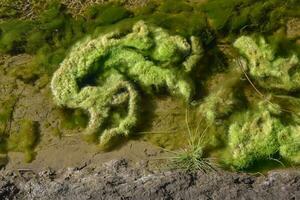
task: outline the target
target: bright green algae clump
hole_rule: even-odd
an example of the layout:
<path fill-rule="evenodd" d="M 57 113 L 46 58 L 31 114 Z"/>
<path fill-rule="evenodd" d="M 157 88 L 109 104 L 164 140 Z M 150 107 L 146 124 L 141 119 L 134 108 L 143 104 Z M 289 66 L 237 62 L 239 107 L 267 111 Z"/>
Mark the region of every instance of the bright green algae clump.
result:
<path fill-rule="evenodd" d="M 290 52 L 286 57 L 282 57 L 276 52 L 274 47 L 267 43 L 263 37 L 240 36 L 233 44 L 239 55 L 231 61 L 227 70 L 215 74 L 208 79 L 206 87 L 208 95 L 204 97 L 198 108 L 202 118 L 204 119 L 208 128 L 209 140 L 213 149 L 220 147 L 222 151 L 220 158 L 221 163 L 239 170 L 252 168 L 257 162 L 270 160 L 277 162 L 283 161 L 288 163 L 299 164 L 300 151 L 299 112 L 300 99 L 297 96 L 300 86 L 300 82 L 298 78 L 299 70 L 299 61 L 297 56 L 294 52 Z"/>
<path fill-rule="evenodd" d="M 235 41 L 234 45 L 247 60 L 248 62 L 248 67 L 250 75 L 258 82 L 260 86 L 269 89 L 280 89 L 289 91 L 294 90 L 300 89 L 300 74 L 299 61 L 298 57 L 294 54 L 287 58 L 276 57 L 274 51 L 270 45 L 266 43 L 265 39 L 261 37 L 256 40 L 250 37 L 243 36 Z"/>
<path fill-rule="evenodd" d="M 206 134 L 207 140 L 202 144 L 204 153 L 196 157 L 206 155 L 222 145 L 227 149 L 220 158 L 221 162 L 238 169 L 250 168 L 262 160 L 278 158 L 280 160 L 300 164 L 300 121 L 298 116 L 300 112 L 299 85 L 299 62 L 296 54 L 280 56 L 273 47 L 275 41 L 270 45 L 264 38 L 245 36 L 238 38 L 234 44 L 240 54 L 242 69 L 238 62 L 227 62 L 231 55 L 215 52 L 224 41 L 234 39 L 242 33 L 261 33 L 268 35 L 279 28 L 284 28 L 289 17 L 299 16 L 297 11 L 299 6 L 295 0 L 282 1 L 278 0 L 210 0 L 203 4 L 193 3 L 182 0 L 151 1 L 146 6 L 129 11 L 120 4 L 110 3 L 98 6 L 92 5 L 79 14 L 70 12 L 68 8 L 56 1 L 47 6 L 32 19 L 18 19 L 19 12 L 0 12 L 0 21 L 3 14 L 5 20 L 0 22 L 0 52 L 14 54 L 24 53 L 34 55 L 34 60 L 26 68 L 26 73 L 39 76 L 52 74 L 61 62 L 60 67 L 54 75 L 52 82 L 52 88 L 56 103 L 70 109 L 64 109 L 62 129 L 72 129 L 76 126 L 87 127 L 84 135 L 87 139 L 99 142 L 102 148 L 111 147 L 115 142 L 123 140 L 133 129 L 139 121 L 139 99 L 142 92 L 168 92 L 172 95 L 179 96 L 188 101 L 192 95 L 203 98 L 200 104 L 201 117 L 195 117 L 196 125 L 200 123 L 199 134 Z M 5 151 L 25 151 L 29 161 L 33 156 L 37 138 L 34 122 L 21 123 L 24 130 L 19 134 L 15 133 L 1 143 Z M 171 134 L 167 137 L 159 135 L 157 144 L 168 145 L 183 145 L 185 136 Z M 193 69 L 201 56 L 202 50 L 197 38 L 190 35 L 199 36 L 205 48 L 205 55 L 203 62 L 207 61 L 205 68 Z M 261 93 L 271 98 L 263 102 L 246 79 L 243 69 Z M 5 126 L 11 112 L 9 107 L 2 114 L 1 133 Z M 287 39 L 278 38 L 283 45 L 277 48 L 291 50 Z M 168 124 L 175 122 L 166 118 L 162 119 Z M 85 35 L 92 33 L 95 37 L 87 37 L 81 41 Z M 24 77 L 24 69 L 16 71 Z M 184 125 L 184 121 L 176 120 L 175 123 Z M 81 40 L 74 47 L 69 49 L 77 40 Z M 246 94 L 249 89 L 252 95 Z M 85 114 L 91 115 L 88 120 Z M 195 82 L 195 88 L 191 76 Z"/>
<path fill-rule="evenodd" d="M 88 37 L 74 46 L 59 68 L 55 73 L 52 80 L 51 87 L 57 104 L 71 108 L 80 108 L 89 112 L 90 116 L 90 120 L 85 133 L 85 137 L 96 139 L 100 142 L 100 146 L 105 147 L 109 146 L 111 142 L 116 140 L 123 135 L 127 136 L 136 124 L 138 119 L 138 94 L 135 86 L 138 86 L 147 92 L 160 89 L 167 88 L 170 93 L 177 96 L 181 96 L 187 101 L 189 101 L 194 92 L 193 82 L 189 77 L 189 73 L 196 65 L 202 54 L 202 50 L 199 40 L 194 37 L 190 37 L 190 43 L 184 37 L 171 35 L 163 29 L 158 27 L 146 25 L 143 21 L 139 21 L 134 25 L 131 33 L 126 34 L 118 32 L 114 32 L 93 38 Z M 117 127 L 110 128 L 104 127 L 113 107 L 117 107 L 124 104 L 128 105 L 126 116 L 118 120 Z M 100 71 L 99 81 L 102 86 L 96 86 L 84 85 L 91 75 Z"/>
<path fill-rule="evenodd" d="M 230 119 L 231 123 L 228 130 L 228 139 L 227 144 L 229 152 L 229 158 L 224 159 L 226 163 L 240 169 L 244 169 L 253 165 L 257 161 L 272 158 L 277 154 L 289 162 L 299 164 L 300 150 L 299 114 L 291 104 L 289 110 L 281 106 L 282 104 L 276 104 L 272 102 L 276 96 L 295 103 L 299 101 L 297 97 L 273 95 L 272 91 L 295 91 L 299 89 L 300 85 L 299 72 L 299 60 L 295 53 L 287 58 L 276 56 L 274 49 L 261 37 L 257 38 L 246 36 L 242 36 L 235 41 L 234 45 L 244 58 L 238 66 L 253 80 L 252 87 L 257 83 L 260 87 L 266 89 L 269 95 L 263 96 L 264 100 L 257 103 L 257 101 L 252 102 L 252 105 L 246 110 L 234 113 Z M 288 115 L 290 120 L 284 120 Z M 262 95 L 260 91 L 258 95 Z"/>
<path fill-rule="evenodd" d="M 285 125 L 279 118 L 280 114 L 282 114 L 279 106 L 265 101 L 261 101 L 256 109 L 249 110 L 240 113 L 236 113 L 233 117 L 233 123 L 229 126 L 228 141 L 228 147 L 230 154 L 230 158 L 225 162 L 239 169 L 244 169 L 253 165 L 256 161 L 270 159 L 277 153 L 285 160 L 289 162 L 299 164 L 300 162 L 299 155 L 300 157 L 300 138 L 299 125 Z"/>
<path fill-rule="evenodd" d="M 282 133 L 278 135 L 278 140 L 280 144 L 280 148 L 279 151 L 281 156 L 287 160 L 293 163 L 299 164 L 300 162 L 300 127 L 299 125 L 297 126 L 291 126 L 287 131 Z"/>
<path fill-rule="evenodd" d="M 228 142 L 229 149 L 232 156 L 230 161 L 232 165 L 238 168 L 245 168 L 250 166 L 254 161 L 267 158 L 272 156 L 278 150 L 279 146 L 277 139 L 277 135 L 284 131 L 284 127 L 280 121 L 273 116 L 279 113 L 278 112 L 279 107 L 275 108 L 266 102 L 261 102 L 257 109 L 253 110 L 249 110 L 245 112 L 237 114 L 238 120 L 230 125 L 229 129 Z"/>

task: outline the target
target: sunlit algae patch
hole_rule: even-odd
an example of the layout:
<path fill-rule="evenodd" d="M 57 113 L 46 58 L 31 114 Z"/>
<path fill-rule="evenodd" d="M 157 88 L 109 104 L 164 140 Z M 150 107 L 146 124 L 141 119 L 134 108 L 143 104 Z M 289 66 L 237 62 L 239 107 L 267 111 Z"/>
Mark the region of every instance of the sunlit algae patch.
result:
<path fill-rule="evenodd" d="M 188 101 L 194 93 L 194 86 L 189 74 L 196 65 L 202 54 L 202 49 L 199 41 L 195 36 L 187 39 L 177 35 L 171 35 L 165 30 L 161 28 L 145 24 L 142 20 L 133 25 L 132 32 L 126 34 L 117 31 L 102 35 L 95 38 L 88 37 L 78 43 L 71 49 L 69 54 L 61 64 L 59 69 L 55 72 L 52 81 L 51 86 L 55 101 L 58 105 L 73 108 L 79 108 L 88 111 L 90 116 L 89 122 L 84 134 L 86 138 L 99 142 L 100 146 L 105 148 L 123 136 L 128 136 L 138 121 L 138 109 L 139 95 L 136 89 L 137 87 L 147 92 L 166 88 L 171 95 L 180 96 Z M 113 111 L 113 108 L 125 105 L 127 115 L 122 118 L 118 118 L 117 127 L 107 128 L 107 120 Z M 86 80 L 94 76 L 97 72 L 101 74 L 99 76 L 101 84 L 84 84 Z"/>
<path fill-rule="evenodd" d="M 255 39 L 247 36 L 242 36 L 235 41 L 234 46 L 239 49 L 240 53 L 248 60 L 248 67 L 250 75 L 258 82 L 261 87 L 268 89 L 280 89 L 289 91 L 294 90 L 300 89 L 300 77 L 299 60 L 296 54 L 294 54 L 287 58 L 276 57 L 274 51 L 270 45 L 266 43 L 265 39 L 261 37 Z"/>
<path fill-rule="evenodd" d="M 299 113 L 291 111 L 286 111 L 277 104 L 270 102 L 267 96 L 260 102 L 253 108 L 235 114 L 233 118 L 233 123 L 229 126 L 228 141 L 228 146 L 230 154 L 229 163 L 237 168 L 246 168 L 258 160 L 270 158 L 277 153 L 284 159 L 296 164 L 300 164 L 300 138 Z M 250 74 L 252 79 L 262 88 L 289 91 L 298 90 L 300 86 L 299 65 L 298 57 L 294 54 L 287 58 L 276 57 L 273 48 L 262 38 L 255 38 L 246 36 L 242 36 L 235 41 L 234 45 L 239 51 L 243 57 L 243 67 Z M 287 122 L 282 121 L 283 113 L 290 115 L 292 119 Z M 296 101 L 297 98 L 285 96 Z"/>

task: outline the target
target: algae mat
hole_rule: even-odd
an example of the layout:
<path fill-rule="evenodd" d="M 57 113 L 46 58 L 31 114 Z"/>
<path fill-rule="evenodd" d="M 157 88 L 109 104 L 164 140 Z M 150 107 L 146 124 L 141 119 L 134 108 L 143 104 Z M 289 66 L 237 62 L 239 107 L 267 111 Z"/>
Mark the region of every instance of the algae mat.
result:
<path fill-rule="evenodd" d="M 87 162 L 101 162 L 114 157 L 123 157 L 135 159 L 147 159 L 150 150 L 155 157 L 165 151 L 175 155 L 175 162 L 180 168 L 195 169 L 206 169 L 214 165 L 236 170 L 258 170 L 256 166 L 294 166 L 300 163 L 299 108 L 299 90 L 300 86 L 299 57 L 299 2 L 291 0 L 286 3 L 277 0 L 259 1 L 180 1 L 149 1 L 145 4 L 126 2 L 89 3 L 79 6 L 76 2 L 56 1 L 40 4 L 30 1 L 26 4 L 7 0 L 1 8 L 0 34 L 1 68 L 1 99 L 0 117 L 2 161 L 9 168 L 21 166 L 33 167 L 71 165 Z M 13 152 L 22 152 L 28 165 L 20 161 L 19 154 Z M 144 152 L 134 156 L 135 151 Z M 98 153 L 102 150 L 111 151 Z"/>

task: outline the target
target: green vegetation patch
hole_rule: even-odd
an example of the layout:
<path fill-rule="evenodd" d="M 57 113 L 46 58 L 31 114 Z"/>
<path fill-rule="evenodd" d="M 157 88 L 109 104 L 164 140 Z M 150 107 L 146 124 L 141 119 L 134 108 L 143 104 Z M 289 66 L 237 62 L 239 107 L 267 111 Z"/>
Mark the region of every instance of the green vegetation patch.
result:
<path fill-rule="evenodd" d="M 0 152 L 2 153 L 15 152 L 21 152 L 25 154 L 24 161 L 27 162 L 31 162 L 34 158 L 36 154 L 34 150 L 38 142 L 40 135 L 39 130 L 39 126 L 38 122 L 33 121 L 29 120 L 22 120 L 18 123 L 19 127 L 19 128 L 17 132 L 2 133 L 0 143 Z"/>
<path fill-rule="evenodd" d="M 179 10 L 175 8 L 177 4 L 167 2 L 155 8 L 148 13 L 138 12 L 140 11 L 133 12 L 129 11 L 117 3 L 112 3 L 101 5 L 91 6 L 84 12 L 84 17 L 80 16 L 75 17 L 70 14 L 65 6 L 56 1 L 50 1 L 44 5 L 44 11 L 39 13 L 34 19 L 20 19 L 15 16 L 10 17 L 0 22 L 0 52 L 12 54 L 27 53 L 35 56 L 29 68 L 39 74 L 47 73 L 52 74 L 65 57 L 70 47 L 77 41 L 81 39 L 88 34 L 103 32 L 107 32 L 116 30 L 129 31 L 134 23 L 142 19 L 173 31 L 174 33 L 186 36 L 197 35 L 202 34 L 207 36 L 207 41 L 211 39 L 208 33 L 203 29 L 207 28 L 206 19 L 201 13 L 182 8 L 182 6 L 178 6 Z M 185 5 L 189 4 L 181 2 Z"/>
<path fill-rule="evenodd" d="M 81 108 L 89 113 L 90 119 L 85 133 L 85 137 L 99 142 L 102 148 L 110 145 L 113 141 L 117 140 L 122 136 L 128 136 L 138 121 L 138 107 L 139 95 L 135 87 L 139 87 L 145 92 L 156 92 L 165 89 L 172 95 L 176 96 L 180 96 L 188 102 L 194 94 L 194 86 L 189 74 L 197 64 L 202 55 L 202 48 L 199 39 L 193 36 L 188 40 L 180 35 L 171 35 L 165 30 L 159 27 L 148 25 L 143 21 L 139 21 L 132 27 L 132 31 L 128 33 L 111 32 L 107 34 L 100 35 L 95 38 L 88 37 L 75 45 L 73 47 L 66 59 L 62 62 L 59 69 L 55 72 L 51 83 L 51 87 L 54 99 L 58 105 L 73 108 Z M 105 127 L 107 118 L 111 115 L 114 117 L 112 110 L 113 107 L 123 106 L 124 104 L 128 114 L 124 118 L 115 117 L 118 122 L 116 127 Z M 95 75 L 96 72 L 100 73 L 98 79 L 103 79 L 101 85 L 91 86 L 90 74 Z"/>
<path fill-rule="evenodd" d="M 12 133 L 7 140 L 7 151 L 21 152 L 25 153 L 25 161 L 28 162 L 32 161 L 34 159 L 35 155 L 34 149 L 39 139 L 39 125 L 37 122 L 28 120 L 22 120 L 19 125 L 19 131 L 16 133 Z"/>
<path fill-rule="evenodd" d="M 255 0 L 211 0 L 202 7 L 204 11 L 212 21 L 212 24 L 215 29 L 224 31 L 222 33 L 236 33 L 248 31 L 264 33 L 267 33 L 275 30 L 286 23 L 286 16 L 299 16 L 299 2 L 296 0 L 280 1 L 282 0 L 269 0 L 265 1 Z"/>
<path fill-rule="evenodd" d="M 286 34 L 286 23 L 288 19 L 299 17 L 300 6 L 298 0 L 265 0 L 210 0 L 203 4 L 193 3 L 183 0 L 166 0 L 162 1 L 151 1 L 143 7 L 129 10 L 120 3 L 108 3 L 101 5 L 93 5 L 85 9 L 82 15 L 71 14 L 67 6 L 57 1 L 46 1 L 42 8 L 40 4 L 34 4 L 33 9 L 41 9 L 32 17 L 18 17 L 20 11 L 11 7 L 0 7 L 0 53 L 15 55 L 23 53 L 32 55 L 32 62 L 17 69 L 8 69 L 8 74 L 27 83 L 43 77 L 52 77 L 51 89 L 56 103 L 73 110 L 64 109 L 62 116 L 61 129 L 85 128 L 84 137 L 88 140 L 100 143 L 103 148 L 109 148 L 132 133 L 141 116 L 139 110 L 141 93 L 171 95 L 180 97 L 198 109 L 200 117 L 193 119 L 199 123 L 198 140 L 205 132 L 205 142 L 190 138 L 189 142 L 179 142 L 183 146 L 188 143 L 186 150 L 176 156 L 176 162 L 186 168 L 210 168 L 208 161 L 202 159 L 221 149 L 218 159 L 222 163 L 235 169 L 249 169 L 264 160 L 276 159 L 294 164 L 300 164 L 299 111 L 300 85 L 299 56 L 300 50 L 298 38 L 287 39 Z M 36 122 L 21 120 L 19 132 L 6 135 L 5 130 L 12 111 L 11 106 L 5 103 L 0 110 L 1 152 L 16 151 L 25 152 L 27 162 L 33 158 L 35 146 L 39 136 Z M 158 135 L 152 138 L 159 145 L 169 148 L 175 147 L 176 140 L 182 140 L 183 136 L 175 135 L 172 139 Z"/>
<path fill-rule="evenodd" d="M 228 144 L 231 156 L 229 162 L 237 168 L 246 168 L 253 164 L 257 160 L 270 158 L 278 151 L 279 145 L 277 139 L 277 135 L 278 135 L 285 131 L 282 123 L 272 115 L 278 114 L 278 108 L 271 107 L 268 103 L 260 102 L 258 106 L 257 110 L 250 110 L 236 115 L 233 123 L 230 125 L 228 135 Z"/>

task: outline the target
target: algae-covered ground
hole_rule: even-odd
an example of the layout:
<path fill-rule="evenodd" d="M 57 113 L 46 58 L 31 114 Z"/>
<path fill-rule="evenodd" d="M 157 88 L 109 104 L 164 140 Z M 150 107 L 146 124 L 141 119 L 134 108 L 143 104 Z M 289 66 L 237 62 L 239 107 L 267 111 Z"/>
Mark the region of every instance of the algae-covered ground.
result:
<path fill-rule="evenodd" d="M 299 170 L 300 158 L 300 3 L 296 0 L 263 0 L 143 0 L 99 1 L 95 0 L 81 1 L 56 0 L 24 1 L 3 0 L 0 5 L 0 139 L 1 164 L 5 170 L 29 170 L 38 171 L 48 167 L 58 171 L 68 167 L 97 166 L 109 161 L 124 158 L 137 162 L 148 160 L 152 168 L 197 171 L 212 173 L 217 170 L 228 170 L 266 173 L 273 169 Z"/>

